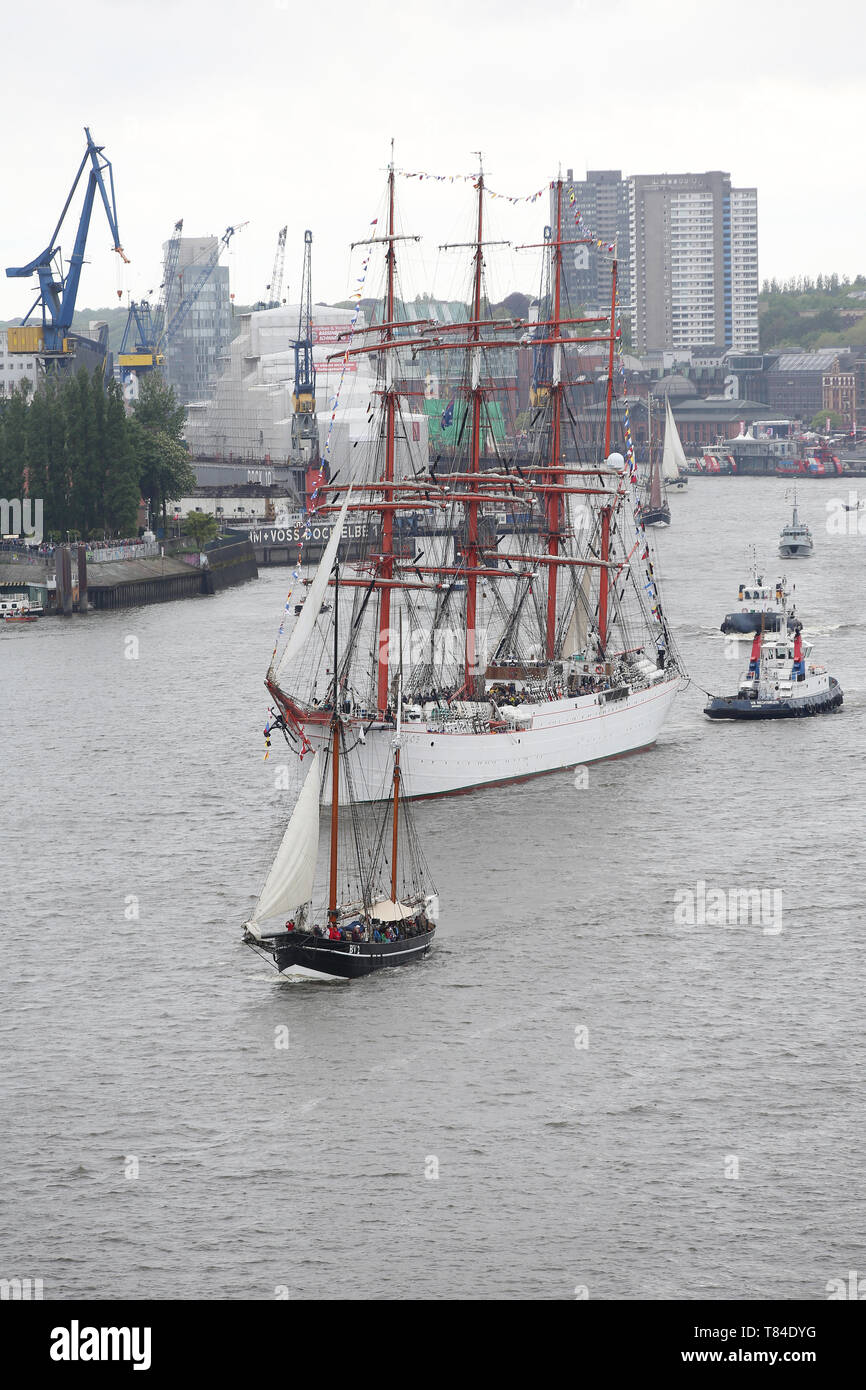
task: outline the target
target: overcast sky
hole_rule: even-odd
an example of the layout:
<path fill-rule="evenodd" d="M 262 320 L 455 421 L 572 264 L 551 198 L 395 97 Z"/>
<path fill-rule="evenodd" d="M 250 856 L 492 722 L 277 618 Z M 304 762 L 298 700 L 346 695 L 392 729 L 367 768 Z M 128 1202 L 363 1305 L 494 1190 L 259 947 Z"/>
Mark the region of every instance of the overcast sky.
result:
<path fill-rule="evenodd" d="M 297 294 L 305 227 L 314 233 L 314 300 L 334 301 L 354 290 L 359 253 L 350 261 L 348 246 L 380 211 L 391 136 L 399 168 L 449 174 L 472 172 L 482 149 L 491 189 L 526 196 L 565 169 L 618 168 L 627 173 L 729 171 L 736 185 L 758 187 L 760 276 L 865 271 L 866 177 L 860 146 L 864 125 L 863 10 L 856 1 L 768 0 L 472 0 L 364 0 L 301 4 L 296 0 L 156 0 L 122 7 L 104 0 L 49 0 L 6 15 L 4 41 L 0 267 L 25 264 L 45 248 L 83 151 L 85 123 L 113 162 L 121 238 L 130 262 L 119 280 L 101 205 L 95 208 L 78 305 L 94 308 L 159 289 L 161 245 L 180 216 L 189 235 L 221 234 L 228 224 L 248 220 L 227 258 L 238 304 L 262 297 L 271 274 L 278 229 L 288 223 L 286 283 Z M 436 249 L 441 241 L 470 236 L 472 186 L 398 182 L 402 227 L 425 238 L 404 260 L 404 290 L 460 294 L 465 268 Z M 518 242 L 538 241 L 547 217 L 546 199 L 533 206 L 492 204 L 490 236 Z M 530 253 L 491 253 L 492 296 L 537 286 L 537 267 Z M 0 318 L 21 315 L 31 304 L 27 282 L 1 277 Z M 74 222 L 60 244 L 70 250 Z"/>

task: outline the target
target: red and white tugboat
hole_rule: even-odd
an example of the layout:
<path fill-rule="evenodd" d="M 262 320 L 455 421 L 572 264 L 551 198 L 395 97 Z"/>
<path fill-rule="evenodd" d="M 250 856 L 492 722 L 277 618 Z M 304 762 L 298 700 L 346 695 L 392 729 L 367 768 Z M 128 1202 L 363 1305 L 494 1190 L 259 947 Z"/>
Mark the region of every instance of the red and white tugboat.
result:
<path fill-rule="evenodd" d="M 751 720 L 806 717 L 835 712 L 843 703 L 843 692 L 838 682 L 825 668 L 812 662 L 812 643 L 804 640 L 802 631 L 789 631 L 786 612 L 783 607 L 780 631 L 773 633 L 757 633 L 754 638 L 748 670 L 741 680 L 736 695 L 713 697 L 703 711 L 711 719 Z"/>

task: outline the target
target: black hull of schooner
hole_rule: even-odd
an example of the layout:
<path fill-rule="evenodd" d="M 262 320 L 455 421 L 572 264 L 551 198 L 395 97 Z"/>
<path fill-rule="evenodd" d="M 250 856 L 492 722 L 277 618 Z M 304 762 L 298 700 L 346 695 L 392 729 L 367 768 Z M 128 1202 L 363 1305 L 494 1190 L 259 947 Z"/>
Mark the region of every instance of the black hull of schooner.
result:
<path fill-rule="evenodd" d="M 300 933 L 286 934 L 261 943 L 272 952 L 275 964 L 280 973 L 350 980 L 364 977 L 382 969 L 415 963 L 424 959 L 430 950 L 435 932 L 435 927 L 424 933 L 391 942 L 343 942 Z"/>
<path fill-rule="evenodd" d="M 641 513 L 641 518 L 645 526 L 668 526 L 671 522 L 671 514 L 669 506 L 662 504 L 658 506 L 647 505 L 642 508 Z"/>

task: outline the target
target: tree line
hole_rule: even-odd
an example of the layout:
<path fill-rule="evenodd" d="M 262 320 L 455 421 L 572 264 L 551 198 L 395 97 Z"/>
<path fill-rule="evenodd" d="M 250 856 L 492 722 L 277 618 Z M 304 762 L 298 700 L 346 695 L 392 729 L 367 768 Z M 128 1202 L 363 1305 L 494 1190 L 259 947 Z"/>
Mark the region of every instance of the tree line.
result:
<path fill-rule="evenodd" d="M 866 288 L 866 277 L 858 274 L 853 280 L 847 275 L 839 276 L 836 272 L 826 275 L 819 273 L 815 279 L 805 276 L 792 276 L 787 280 L 781 281 L 775 278 L 763 280 L 761 291 L 762 296 L 777 295 L 799 295 L 813 293 L 833 293 L 841 289 L 858 288 Z"/>
<path fill-rule="evenodd" d="M 100 373 L 81 368 L 76 373 L 48 375 L 33 392 L 27 381 L 0 400 L 0 496 L 9 499 L 29 497 L 43 501 L 43 531 L 46 539 L 127 537 L 137 534 L 140 500 L 149 501 L 151 520 L 165 514 L 167 500 L 190 492 L 196 481 L 182 436 L 185 411 L 157 371 L 143 377 L 132 413 L 128 415 L 120 386 L 114 379 L 105 384 Z"/>

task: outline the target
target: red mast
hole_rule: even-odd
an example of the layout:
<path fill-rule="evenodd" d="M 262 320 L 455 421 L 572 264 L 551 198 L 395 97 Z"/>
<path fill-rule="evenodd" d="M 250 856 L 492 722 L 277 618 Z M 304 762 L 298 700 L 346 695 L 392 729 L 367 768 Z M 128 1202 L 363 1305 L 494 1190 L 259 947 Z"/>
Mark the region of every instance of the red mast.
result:
<path fill-rule="evenodd" d="M 602 566 L 600 573 L 598 626 L 600 653 L 603 656 L 607 645 L 608 629 L 609 573 L 607 565 L 610 559 L 610 532 L 612 508 L 608 504 L 601 509 L 601 557 Z M 616 326 L 617 261 L 615 253 L 612 265 L 611 294 L 611 307 L 604 446 L 604 460 L 609 459 L 611 444 L 611 422 L 612 410 L 614 354 Z"/>
<path fill-rule="evenodd" d="M 553 298 L 553 322 L 548 334 L 553 340 L 552 402 L 549 469 L 548 482 L 552 485 L 559 481 L 562 388 L 561 377 L 560 310 L 562 253 L 561 244 L 561 217 L 562 181 L 559 177 L 556 183 L 556 237 L 553 247 L 554 289 Z M 548 566 L 547 584 L 546 653 L 548 661 L 555 657 L 558 565 L 552 562 Z M 547 492 L 547 513 L 548 555 L 553 560 L 558 554 L 562 528 L 563 498 L 562 492 L 551 490 Z"/>
<path fill-rule="evenodd" d="M 402 687 L 398 694 L 397 727 L 397 738 L 394 753 L 393 780 L 393 809 L 392 832 L 391 875 L 391 897 L 393 902 L 397 903 L 397 886 L 399 835 L 399 800 L 400 778 L 400 746 L 399 742 L 401 718 L 402 692 Z"/>
<path fill-rule="evenodd" d="M 395 224 L 395 179 L 393 158 L 389 166 L 388 181 L 389 204 L 388 243 L 386 256 L 387 282 L 384 321 L 386 326 L 381 342 L 388 344 L 384 353 L 385 369 L 384 396 L 385 418 L 385 502 L 392 502 L 395 471 L 395 423 L 397 400 L 394 385 L 392 352 L 390 346 L 394 334 Z M 385 713 L 388 703 L 390 644 L 391 586 L 386 584 L 380 591 L 378 653 L 377 707 L 381 715 Z M 385 580 L 393 579 L 393 510 L 386 506 L 383 511 L 380 575 Z"/>
<path fill-rule="evenodd" d="M 339 564 L 335 570 L 334 626 L 333 655 L 334 668 L 333 679 L 332 752 L 332 804 L 331 808 L 328 918 L 330 927 L 336 926 L 338 915 L 338 841 L 339 819 L 339 769 L 340 745 L 339 678 L 338 660 L 339 656 L 338 634 L 339 620 Z"/>
<path fill-rule="evenodd" d="M 470 394 L 472 409 L 471 451 L 469 466 L 470 479 L 467 491 L 470 500 L 466 503 L 467 523 L 467 543 L 463 559 L 467 567 L 467 588 L 464 675 L 464 688 L 469 692 L 476 660 L 477 574 L 480 559 L 478 545 L 478 516 L 479 508 L 477 479 L 480 469 L 480 439 L 483 392 L 480 376 L 481 349 L 469 346 Z M 470 336 L 470 343 L 479 343 L 481 336 L 481 311 L 483 256 L 483 204 L 484 182 L 483 168 L 479 163 L 479 172 L 476 186 L 478 195 L 473 304 L 473 324 Z"/>

